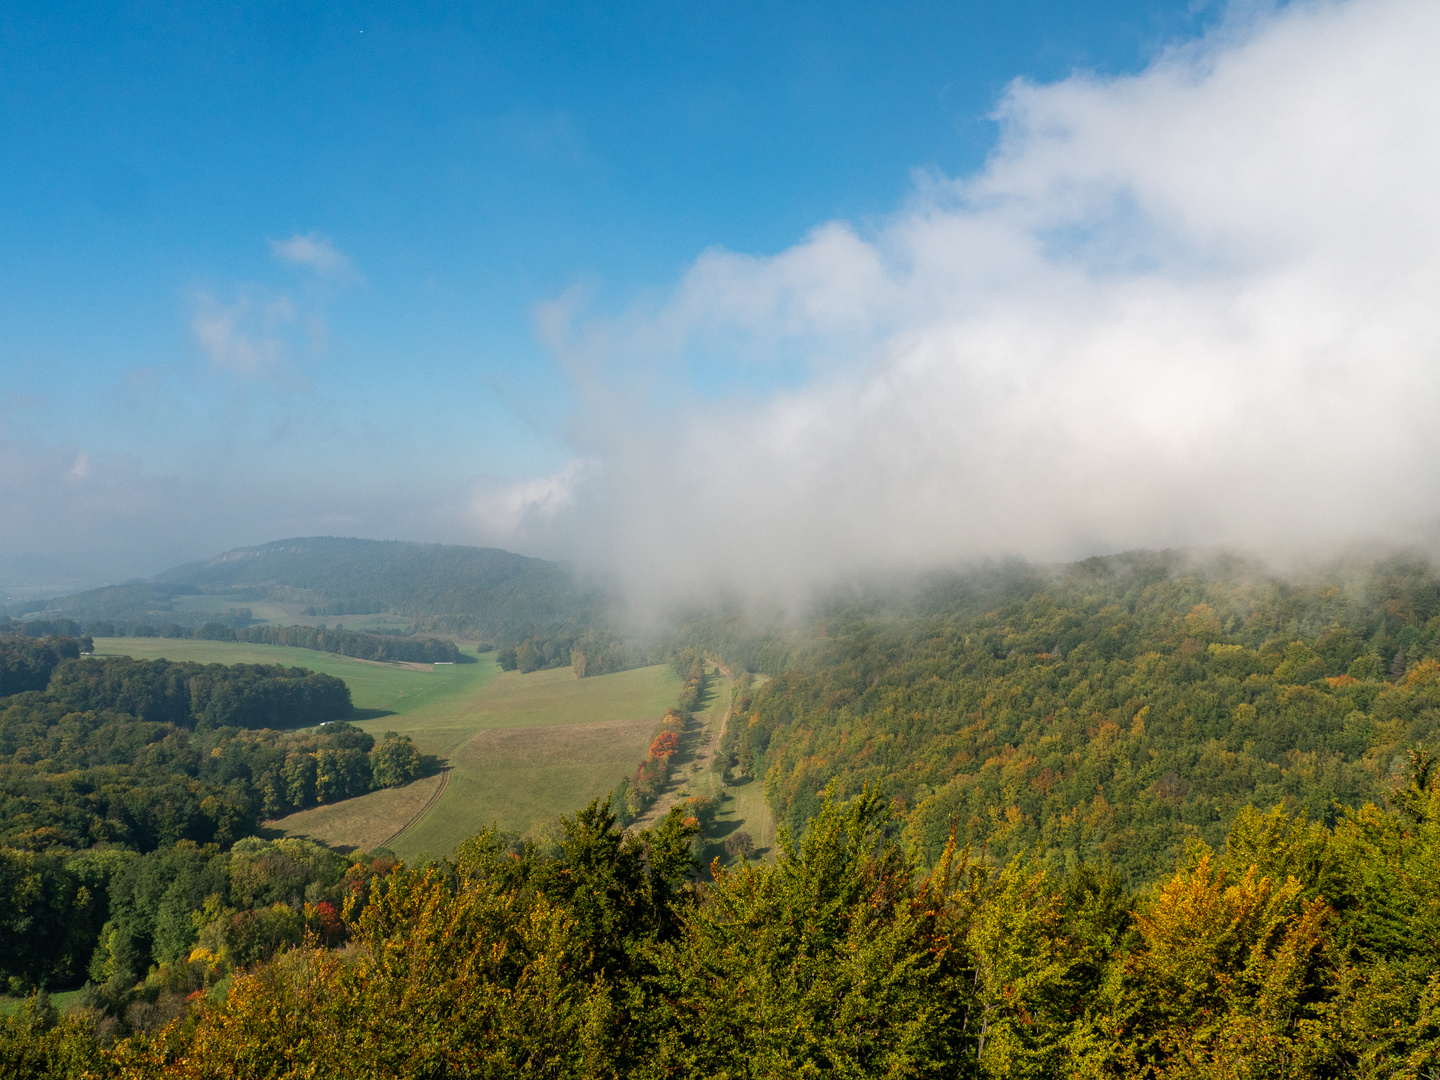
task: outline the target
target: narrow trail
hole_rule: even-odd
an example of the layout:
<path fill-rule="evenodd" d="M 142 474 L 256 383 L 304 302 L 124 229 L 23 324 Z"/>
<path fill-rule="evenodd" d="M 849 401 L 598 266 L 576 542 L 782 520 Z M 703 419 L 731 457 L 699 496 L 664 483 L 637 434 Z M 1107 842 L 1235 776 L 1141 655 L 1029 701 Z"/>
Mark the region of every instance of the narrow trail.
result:
<path fill-rule="evenodd" d="M 468 732 L 436 756 L 442 767 L 441 782 L 422 807 L 407 820 L 399 829 L 386 839 L 381 846 L 387 846 L 392 843 L 421 820 L 435 807 L 448 785 L 451 769 L 448 763 L 450 755 L 456 752 L 462 746 L 483 732 L 477 731 Z"/>
<path fill-rule="evenodd" d="M 723 744 L 725 733 L 734 708 L 734 696 L 732 692 L 732 699 L 727 708 L 710 746 L 708 760 L 713 760 L 714 755 Z M 717 671 L 731 681 L 732 690 L 734 685 L 734 676 L 731 669 L 723 665 L 718 661 L 714 661 Z"/>
<path fill-rule="evenodd" d="M 380 847 L 387 847 L 418 822 L 433 808 L 447 787 L 450 776 L 450 768 L 445 766 L 441 774 L 440 782 L 425 804 L 408 819 L 396 832 L 383 841 Z"/>

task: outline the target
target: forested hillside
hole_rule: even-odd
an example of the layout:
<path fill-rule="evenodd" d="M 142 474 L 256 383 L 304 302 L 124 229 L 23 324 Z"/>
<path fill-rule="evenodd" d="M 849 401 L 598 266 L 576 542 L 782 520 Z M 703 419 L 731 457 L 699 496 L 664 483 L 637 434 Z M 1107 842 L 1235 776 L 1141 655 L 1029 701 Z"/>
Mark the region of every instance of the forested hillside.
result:
<path fill-rule="evenodd" d="M 187 608 L 182 599 L 192 596 L 217 597 L 236 606 L 218 621 L 234 630 L 246 625 L 245 601 L 276 600 L 310 616 L 339 616 L 387 612 L 413 621 L 422 630 L 461 634 L 512 646 L 533 638 L 573 637 L 604 622 L 610 600 L 600 588 L 582 582 L 568 566 L 495 549 L 313 536 L 229 551 L 210 560 L 174 568 L 149 581 L 97 589 L 50 601 L 41 617 L 107 621 L 125 626 L 174 624 L 191 631 L 217 619 L 213 609 Z M 568 648 L 561 662 L 570 663 Z"/>
<path fill-rule="evenodd" d="M 776 677 L 737 705 L 744 717 L 726 728 L 730 768 L 761 777 L 775 814 L 798 829 L 818 809 L 824 787 L 833 777 L 846 795 L 872 783 L 890 797 L 905 837 L 922 860 L 934 864 L 954 823 L 964 841 L 986 846 L 996 858 L 1034 850 L 1054 858 L 1105 857 L 1138 882 L 1168 873 L 1187 839 L 1219 845 L 1243 805 L 1281 806 L 1327 824 L 1335 821 L 1335 802 L 1384 804 L 1410 747 L 1440 735 L 1440 578 L 1423 562 L 1399 561 L 1342 569 L 1296 584 L 1232 561 L 1198 568 L 1179 555 L 1137 554 L 1081 563 L 1051 576 L 1016 567 L 941 582 L 917 593 L 834 604 L 817 616 L 803 637 L 736 642 L 737 651 L 770 656 Z"/>
<path fill-rule="evenodd" d="M 496 633 L 529 625 L 544 627 L 567 624 L 586 613 L 597 598 L 580 587 L 571 571 L 560 564 L 496 549 L 323 537 L 279 541 L 228 552 L 208 561 L 179 567 L 157 576 L 157 584 L 194 587 L 208 591 L 293 590 L 313 595 L 314 615 L 340 615 L 385 611 L 407 616 L 469 618 L 475 627 Z"/>
<path fill-rule="evenodd" d="M 202 908 L 218 887 L 219 907 L 205 919 L 227 921 L 213 933 L 234 955 L 254 957 L 287 941 L 298 942 L 305 925 L 295 904 L 252 925 L 226 906 L 227 891 L 238 882 L 223 853 L 268 817 L 408 782 L 420 773 L 422 761 L 409 739 L 390 732 L 380 740 L 342 721 L 351 711 L 349 690 L 341 680 L 300 669 L 258 665 L 203 665 L 121 658 L 83 659 L 75 639 L 0 638 L 0 883 L 0 987 L 75 986 L 89 974 L 124 999 L 155 957 L 174 960 L 173 950 L 195 942 Z M 299 857 L 331 867 L 319 877 L 334 888 L 350 863 L 331 851 L 292 846 L 243 848 L 265 855 L 252 874 L 286 877 L 274 860 L 288 865 Z M 313 903 L 322 896 L 309 891 L 304 873 L 299 895 Z M 236 896 L 270 896 L 253 885 Z M 240 905 L 244 910 L 276 903 L 274 898 Z"/>
<path fill-rule="evenodd" d="M 713 881 L 697 882 L 688 852 L 695 826 L 675 810 L 652 831 L 627 835 L 595 804 L 566 820 L 555 858 L 482 833 L 444 863 L 415 867 L 357 860 L 347 870 L 321 852 L 239 844 L 228 857 L 184 850 L 112 870 L 117 903 L 90 969 L 98 979 L 153 957 L 158 963 L 118 1010 L 117 975 L 91 987 L 65 1019 L 37 995 L 16 1020 L 0 1019 L 0 1061 L 17 1077 L 273 1076 L 679 1078 L 819 1076 L 949 1078 L 1425 1078 L 1440 1064 L 1440 794 L 1421 755 L 1397 814 L 1367 808 L 1338 815 L 1333 829 L 1275 812 L 1242 811 L 1222 848 L 1192 844 L 1175 872 L 1147 892 L 1131 893 L 1104 867 L 1079 861 L 1064 869 L 1022 857 L 1000 865 L 951 845 L 928 874 L 917 873 L 896 840 L 887 799 L 868 791 L 844 806 L 827 799 L 799 842 L 784 836 L 776 862 L 713 869 Z"/>
<path fill-rule="evenodd" d="M 581 579 L 569 566 L 495 549 L 325 537 L 286 540 L 227 552 L 209 561 L 177 567 L 149 581 L 106 587 L 51 600 L 42 612 L 26 611 L 24 621 L 0 616 L 0 629 L 8 632 L 182 637 L 189 636 L 302 645 L 369 659 L 418 661 L 453 660 L 447 644 L 425 634 L 458 636 L 501 647 L 506 667 L 526 671 L 574 664 L 581 676 L 603 674 L 651 663 L 650 650 L 616 627 L 614 595 L 601 586 Z M 296 617 L 341 616 L 386 613 L 409 621 L 399 632 L 380 634 L 333 628 L 258 626 L 248 603 L 278 602 Z"/>
<path fill-rule="evenodd" d="M 672 759 L 681 712 L 669 713 L 613 808 L 596 804 L 563 821 L 555 853 L 485 833 L 448 861 L 407 867 L 388 857 L 344 857 L 311 844 L 240 839 L 257 814 L 414 775 L 414 747 L 337 724 L 310 733 L 211 725 L 224 684 L 238 701 L 261 671 L 87 662 L 66 639 L 7 639 L 0 728 L 13 826 L 0 843 L 0 950 L 12 988 L 90 984 L 64 1019 L 36 995 L 17 1020 L 0 1020 L 0 1062 L 18 1076 L 434 1075 L 1080 1077 L 1427 1077 L 1440 1067 L 1440 776 L 1430 742 L 1440 721 L 1440 578 L 1420 560 L 1356 565 L 1286 581 L 1244 564 L 1140 553 L 1047 571 L 1016 565 L 835 599 L 800 626 L 713 612 L 687 622 L 671 655 L 689 674 L 683 704 L 700 698 L 708 654 L 771 668 L 768 681 L 739 676 L 718 764 L 738 780 L 759 777 L 783 826 L 773 862 L 691 863 L 710 817 L 692 798 L 647 832 L 622 829 Z M 48 818 L 23 800 L 28 790 L 73 791 Z M 137 805 L 154 816 L 108 834 Z M 143 789 L 164 774 L 174 790 Z"/>

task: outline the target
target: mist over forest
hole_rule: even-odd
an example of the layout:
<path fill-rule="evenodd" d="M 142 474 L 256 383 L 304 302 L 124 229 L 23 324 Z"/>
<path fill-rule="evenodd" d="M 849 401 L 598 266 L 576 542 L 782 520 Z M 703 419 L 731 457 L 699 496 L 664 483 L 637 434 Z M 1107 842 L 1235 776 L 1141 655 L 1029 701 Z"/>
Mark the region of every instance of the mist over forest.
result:
<path fill-rule="evenodd" d="M 4 435 L 7 512 L 0 527 L 16 585 L 81 573 L 92 585 L 150 576 L 182 561 L 287 535 L 363 535 L 497 546 L 619 573 L 637 595 L 706 586 L 789 593 L 863 573 L 924 569 L 982 557 L 1062 561 L 1132 549 L 1221 545 L 1261 556 L 1330 550 L 1355 542 L 1432 543 L 1437 512 L 1433 482 L 1436 325 L 1437 221 L 1428 195 L 1437 178 L 1433 10 L 1423 3 L 1363 2 L 1230 8 L 1206 34 L 1169 45 L 1133 73 L 1012 82 L 992 105 L 998 135 L 981 168 L 958 176 L 921 172 L 897 205 L 861 220 L 818 222 L 806 237 L 770 254 L 710 248 L 666 288 L 621 301 L 573 290 L 536 308 L 533 325 L 569 405 L 548 469 L 477 473 L 438 486 L 419 469 L 366 471 L 372 450 L 361 440 L 333 467 L 314 455 L 290 484 L 263 439 L 192 472 L 174 456 L 127 457 L 77 443 Z M 333 290 L 358 289 L 355 266 L 332 244 L 305 237 L 274 255 Z M 300 360 L 237 314 L 226 318 L 225 358 L 274 351 L 275 377 Z"/>
<path fill-rule="evenodd" d="M 1420 0 L 979 4 L 480 5 L 84 9 L 22 2 L 0 26 L 0 1076 L 29 1078 L 842 1077 L 1419 1080 L 1440 1075 L 1440 484 L 1440 5 Z"/>

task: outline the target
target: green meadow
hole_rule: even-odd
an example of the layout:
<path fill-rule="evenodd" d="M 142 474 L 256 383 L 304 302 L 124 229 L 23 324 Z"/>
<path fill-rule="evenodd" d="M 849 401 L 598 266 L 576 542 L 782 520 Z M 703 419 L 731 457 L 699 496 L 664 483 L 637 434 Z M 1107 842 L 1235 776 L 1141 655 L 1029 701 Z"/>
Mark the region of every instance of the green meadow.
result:
<path fill-rule="evenodd" d="M 407 665 L 370 662 L 305 649 L 184 639 L 114 638 L 95 640 L 95 654 L 219 663 L 277 663 L 320 671 L 345 679 L 359 714 L 356 724 L 375 735 L 392 730 L 408 735 L 422 752 L 440 759 L 442 772 L 407 786 L 305 811 L 269 823 L 283 832 L 365 850 L 384 845 L 402 855 L 448 854 L 463 838 L 493 823 L 516 833 L 606 795 L 643 758 L 656 721 L 677 700 L 682 681 L 667 664 L 580 680 L 568 667 L 524 674 L 500 671 L 492 654 L 461 647 L 476 662 L 451 665 Z"/>
<path fill-rule="evenodd" d="M 51 1002 L 58 1011 L 63 1014 L 81 995 L 82 990 L 59 991 L 51 994 Z M 20 1013 L 25 1003 L 25 998 L 12 996 L 7 994 L 0 994 L 0 1016 L 15 1016 Z"/>
<path fill-rule="evenodd" d="M 501 673 L 490 653 L 476 655 L 472 649 L 461 650 L 478 662 L 452 665 L 401 665 L 361 660 L 320 651 L 259 644 L 159 638 L 95 638 L 94 655 L 125 655 L 140 659 L 164 658 L 179 661 L 230 664 L 242 663 L 273 664 L 301 667 L 342 678 L 351 689 L 352 701 L 362 715 L 381 712 L 404 716 L 423 708 L 446 710 Z M 361 719 L 361 725 L 370 728 L 372 724 Z"/>
<path fill-rule="evenodd" d="M 388 846 L 403 856 L 421 853 L 446 854 L 467 836 L 493 823 L 516 833 L 606 795 L 643 758 L 658 717 L 677 700 L 682 682 L 669 666 L 661 665 L 579 680 L 567 667 L 525 674 L 504 672 L 464 700 L 464 710 L 447 710 L 437 706 L 363 725 L 374 731 L 384 726 L 409 735 L 423 751 L 445 758 L 451 767 L 445 786 L 431 810 Z"/>

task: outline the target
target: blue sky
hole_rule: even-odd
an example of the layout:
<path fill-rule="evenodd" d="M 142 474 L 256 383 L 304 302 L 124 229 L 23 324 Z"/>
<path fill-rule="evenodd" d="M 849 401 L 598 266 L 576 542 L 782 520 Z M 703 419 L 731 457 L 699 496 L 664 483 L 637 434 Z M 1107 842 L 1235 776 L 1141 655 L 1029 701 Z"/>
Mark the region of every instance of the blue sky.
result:
<path fill-rule="evenodd" d="M 928 186 L 981 175 L 997 146 L 996 108 L 1017 78 L 1042 87 L 1138 79 L 1171 46 L 1199 40 L 1226 17 L 1218 6 L 1156 0 L 1011 3 L 978 4 L 118 4 L 8 3 L 0 12 L 0 425 L 10 525 L 0 535 L 0 578 L 27 552 L 90 578 L 154 572 L 173 560 L 301 531 L 503 542 L 561 553 L 575 541 L 504 527 L 503 514 L 463 506 L 545 504 L 545 491 L 612 464 L 590 371 L 610 401 L 646 396 L 645 424 L 716 402 L 763 402 L 813 383 L 812 340 L 723 333 L 633 363 L 635 313 L 668 311 L 709 251 L 777 258 L 836 220 L 862 238 L 883 236 Z M 1072 247 L 1094 232 L 1089 218 L 1051 231 Z M 576 341 L 598 333 L 611 344 L 596 368 Z M 1121 227 L 1112 213 L 1100 223 L 1111 242 Z"/>

